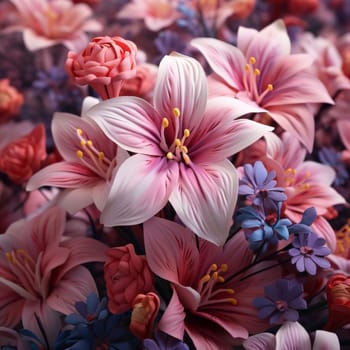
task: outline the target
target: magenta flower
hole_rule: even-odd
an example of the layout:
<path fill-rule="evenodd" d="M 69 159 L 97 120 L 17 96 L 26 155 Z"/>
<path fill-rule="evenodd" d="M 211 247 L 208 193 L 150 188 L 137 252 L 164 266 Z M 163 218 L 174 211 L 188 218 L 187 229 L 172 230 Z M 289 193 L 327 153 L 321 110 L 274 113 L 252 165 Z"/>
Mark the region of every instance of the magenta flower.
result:
<path fill-rule="evenodd" d="M 239 116 L 257 110 L 239 101 L 228 98 L 218 98 L 207 101 L 207 83 L 205 74 L 200 64 L 192 58 L 180 55 L 171 55 L 164 58 L 160 64 L 154 95 L 154 106 L 139 97 L 120 97 L 104 101 L 88 111 L 88 115 L 96 122 L 110 139 L 125 149 L 136 154 L 125 161 L 119 168 L 101 219 L 104 224 L 109 226 L 139 224 L 150 218 L 163 208 L 169 200 L 184 224 L 201 237 L 222 245 L 227 237 L 238 193 L 238 179 L 235 168 L 227 158 L 255 141 L 272 128 L 247 120 L 234 120 Z"/>
<path fill-rule="evenodd" d="M 279 267 L 268 269 L 258 266 L 254 268 L 247 268 L 251 263 L 254 254 L 248 248 L 243 232 L 238 233 L 221 248 L 205 240 L 196 240 L 195 236 L 187 229 L 173 222 L 158 218 L 152 218 L 144 224 L 144 228 L 146 256 L 151 270 L 160 277 L 170 282 L 173 290 L 172 297 L 159 323 L 160 330 L 182 341 L 185 330 L 194 343 L 196 349 L 216 349 L 220 350 L 229 349 L 235 338 L 247 338 L 250 332 L 254 333 L 259 332 L 269 327 L 268 321 L 259 320 L 257 312 L 252 303 L 256 295 L 263 294 L 265 284 L 279 277 L 280 272 Z M 240 274 L 241 269 L 246 272 Z"/>
<path fill-rule="evenodd" d="M 72 214 L 93 203 L 102 212 L 108 194 L 113 177 L 119 163 L 128 156 L 126 152 L 117 147 L 114 143 L 109 140 L 92 120 L 86 116 L 86 112 L 90 107 L 98 102 L 98 100 L 90 97 L 85 99 L 83 105 L 82 117 L 66 113 L 56 113 L 53 118 L 52 125 L 52 132 L 56 147 L 64 160 L 60 162 L 49 165 L 32 176 L 27 185 L 26 189 L 30 191 L 34 190 L 42 186 L 54 186 L 66 189 L 59 196 L 57 200 L 59 204 Z"/>
<path fill-rule="evenodd" d="M 85 299 L 89 293 L 97 291 L 93 277 L 87 269 L 81 265 L 88 262 L 105 260 L 107 247 L 103 244 L 90 238 L 81 237 L 62 240 L 66 222 L 64 209 L 54 207 L 31 220 L 20 220 L 11 225 L 5 233 L 0 236 L 0 324 L 7 327 L 14 328 L 21 321 L 24 328 L 33 331 L 37 336 L 41 334 L 35 315 L 41 320 L 42 325 L 49 340 L 53 341 L 61 327 L 59 315 L 63 314 L 67 315 L 73 312 L 75 302 Z"/>
<path fill-rule="evenodd" d="M 308 150 L 312 150 L 315 126 L 312 112 L 307 105 L 311 103 L 332 103 L 332 100 L 323 84 L 316 77 L 307 70 L 312 65 L 312 57 L 306 54 L 298 54 L 290 55 L 290 40 L 287 34 L 286 29 L 282 21 L 276 21 L 259 32 L 253 29 L 239 27 L 236 47 L 214 38 L 197 38 L 192 41 L 192 45 L 198 49 L 204 55 L 214 72 L 211 77 L 210 86 L 214 96 L 231 96 L 260 107 L 260 112 L 266 113 L 279 125 L 284 129 L 290 132 L 304 144 Z"/>

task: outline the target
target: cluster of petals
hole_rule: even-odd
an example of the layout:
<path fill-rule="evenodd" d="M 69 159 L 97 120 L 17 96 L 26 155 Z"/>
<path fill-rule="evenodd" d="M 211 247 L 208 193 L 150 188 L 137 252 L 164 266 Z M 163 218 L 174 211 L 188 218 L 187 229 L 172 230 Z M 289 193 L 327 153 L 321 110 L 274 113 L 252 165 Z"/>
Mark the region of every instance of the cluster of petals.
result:
<path fill-rule="evenodd" d="M 90 18 L 93 14 L 92 9 L 87 5 L 82 3 L 78 4 L 74 4 L 71 0 L 10 0 L 17 10 L 20 17 L 20 25 L 8 29 L 13 30 L 19 29 L 23 31 L 24 42 L 28 50 L 33 51 L 49 47 L 58 44 L 62 44 L 70 50 L 80 50 L 88 43 L 88 35 L 84 32 L 93 32 L 100 31 L 103 27 L 95 20 Z"/>
<path fill-rule="evenodd" d="M 92 291 L 97 291 L 94 279 L 88 269 L 81 265 L 88 262 L 105 260 L 107 247 L 102 243 L 86 237 L 63 239 L 66 224 L 65 211 L 56 206 L 30 220 L 24 219 L 12 224 L 5 233 L 0 236 L 0 269 L 1 273 L 0 282 L 0 324 L 9 327 L 15 327 L 21 321 L 24 328 L 40 335 L 40 327 L 36 320 L 36 316 L 40 319 L 48 340 L 51 344 L 60 329 L 60 315 L 73 312 L 75 302 L 85 298 Z"/>
<path fill-rule="evenodd" d="M 24 100 L 23 96 L 15 87 L 11 85 L 9 79 L 0 79 L 0 123 L 6 122 L 11 118 L 17 115 L 19 112 Z"/>
<path fill-rule="evenodd" d="M 238 194 L 238 178 L 235 168 L 227 158 L 256 141 L 272 128 L 249 120 L 237 118 L 256 109 L 237 100 L 223 97 L 207 100 L 207 81 L 204 71 L 199 62 L 194 59 L 183 55 L 174 54 L 164 57 L 160 64 L 155 88 L 153 105 L 138 97 L 123 96 L 103 101 L 92 108 L 86 113 L 94 120 L 108 137 L 122 148 L 135 154 L 122 163 L 117 173 L 101 218 L 102 223 L 108 226 L 137 224 L 143 222 L 159 212 L 169 201 L 184 224 L 201 237 L 222 245 L 227 238 Z"/>
<path fill-rule="evenodd" d="M 86 114 L 87 110 L 97 103 L 97 99 L 88 96 L 83 102 L 82 113 L 82 117 L 71 114 L 58 112 L 55 114 L 52 121 L 52 134 L 57 149 L 63 158 L 63 160 L 49 165 L 33 175 L 28 182 L 26 189 L 30 191 L 34 190 L 42 186 L 53 186 L 64 189 L 57 198 L 57 202 L 69 212 L 74 213 L 94 203 L 99 210 L 103 210 L 115 172 L 119 163 L 123 161 L 128 155 L 118 148 L 114 143 L 109 140 L 94 122 Z"/>
<path fill-rule="evenodd" d="M 213 38 L 195 38 L 190 43 L 203 54 L 214 72 L 210 77 L 210 94 L 214 96 L 231 96 L 259 107 L 259 112 L 266 113 L 280 126 L 291 133 L 304 144 L 310 152 L 313 146 L 315 127 L 313 113 L 307 104 L 324 103 L 333 103 L 326 89 L 315 74 L 311 73 L 308 69 L 313 64 L 313 58 L 306 54 L 290 54 L 291 50 L 290 40 L 283 22 L 279 20 L 272 23 L 260 31 L 254 29 L 242 27 L 238 28 L 237 47 Z"/>
<path fill-rule="evenodd" d="M 103 99 L 111 98 L 118 96 L 124 80 L 134 78 L 136 74 L 136 55 L 137 49 L 136 45 L 132 42 L 119 37 L 103 36 L 105 37 L 96 37 L 92 39 L 84 50 L 78 53 L 72 51 L 68 52 L 65 68 L 67 72 L 78 85 L 90 85 L 98 94 Z"/>
<path fill-rule="evenodd" d="M 152 271 L 158 276 L 170 282 L 173 292 L 171 299 L 159 323 L 159 329 L 177 339 L 183 340 L 185 330 L 192 340 L 196 348 L 208 350 L 213 349 L 223 350 L 234 344 L 236 338 L 246 339 L 250 332 L 254 333 L 259 332 L 268 328 L 268 322 L 259 319 L 256 311 L 252 304 L 253 298 L 258 294 L 263 294 L 265 282 L 280 278 L 280 267 L 270 268 L 263 263 L 253 268 L 249 268 L 253 258 L 253 254 L 247 246 L 243 232 L 238 233 L 221 248 L 207 241 L 201 239 L 197 240 L 191 231 L 176 223 L 160 218 L 152 218 L 144 224 L 146 258 Z"/>
<path fill-rule="evenodd" d="M 140 256 L 136 254 L 133 245 L 128 244 L 125 246 L 110 248 L 107 253 L 108 258 L 107 259 L 104 268 L 104 277 L 106 282 L 108 299 L 108 308 L 113 313 L 121 313 L 131 309 L 135 298 L 138 294 L 153 291 L 153 276 L 148 267 L 146 259 L 144 256 Z"/>
<path fill-rule="evenodd" d="M 45 129 L 43 124 L 39 124 L 28 134 L 23 136 L 18 139 L 11 142 L 1 149 L 0 154 L 0 171 L 6 174 L 12 182 L 19 184 L 23 184 L 30 179 L 31 176 L 40 169 L 47 155 L 46 152 L 46 138 Z"/>

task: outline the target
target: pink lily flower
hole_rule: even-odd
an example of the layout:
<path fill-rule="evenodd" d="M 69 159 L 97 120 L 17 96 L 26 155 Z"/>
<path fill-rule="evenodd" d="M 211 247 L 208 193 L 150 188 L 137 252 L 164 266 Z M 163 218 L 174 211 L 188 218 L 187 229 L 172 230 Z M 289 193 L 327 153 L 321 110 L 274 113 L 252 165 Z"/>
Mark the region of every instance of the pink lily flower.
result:
<path fill-rule="evenodd" d="M 182 341 L 185 330 L 194 343 L 196 349 L 210 350 L 215 349 L 222 350 L 230 348 L 236 338 L 246 339 L 249 333 L 256 333 L 269 328 L 268 322 L 258 319 L 257 311 L 252 304 L 253 299 L 263 291 L 264 285 L 275 278 L 278 279 L 280 275 L 279 267 L 267 269 L 263 263 L 251 268 L 247 268 L 252 262 L 253 254 L 249 249 L 243 232 L 238 233 L 221 248 L 205 240 L 197 240 L 191 231 L 173 222 L 155 217 L 144 223 L 144 230 L 146 257 L 152 271 L 157 275 L 170 282 L 173 290 L 173 295 L 159 323 L 159 329 Z M 239 272 L 247 267 L 244 273 Z"/>
<path fill-rule="evenodd" d="M 60 315 L 66 315 L 73 312 L 75 302 L 85 299 L 89 293 L 97 290 L 93 277 L 87 269 L 81 265 L 85 263 L 94 261 L 105 262 L 107 246 L 95 240 L 86 237 L 68 238 L 62 240 L 66 222 L 64 209 L 54 207 L 31 220 L 21 220 L 12 224 L 4 234 L 0 235 L 0 324 L 7 327 L 12 328 L 18 325 L 21 320 L 23 327 L 32 331 L 40 337 L 41 333 L 35 315 L 40 319 L 49 341 L 53 341 L 61 327 Z"/>
<path fill-rule="evenodd" d="M 322 350 L 327 349 L 340 350 L 340 345 L 339 340 L 336 334 L 328 331 L 318 330 L 315 332 L 315 336 L 312 347 L 311 343 L 310 336 L 302 325 L 297 322 L 285 322 L 279 329 L 275 335 L 268 333 L 262 333 L 249 337 L 243 344 L 245 350 L 258 350 L 262 349 L 267 350 L 304 349 L 302 350 Z"/>
<path fill-rule="evenodd" d="M 19 29 L 23 31 L 24 42 L 28 50 L 33 51 L 49 47 L 58 44 L 62 44 L 70 50 L 79 52 L 88 44 L 88 35 L 84 32 L 96 32 L 102 29 L 101 24 L 95 20 L 90 18 L 93 14 L 92 10 L 87 4 L 75 4 L 69 0 L 10 0 L 17 9 L 22 23 L 18 26 L 11 28 L 7 30 L 15 30 Z"/>
<path fill-rule="evenodd" d="M 169 26 L 174 23 L 176 19 L 180 17 L 179 13 L 177 12 L 178 0 L 133 0 L 126 4 L 117 14 L 117 18 L 138 19 L 143 19 L 146 27 L 150 30 L 155 32 L 165 28 Z"/>
<path fill-rule="evenodd" d="M 128 157 L 127 153 L 119 148 L 105 136 L 93 120 L 89 118 L 86 114 L 89 108 L 98 103 L 97 99 L 89 97 L 84 100 L 81 117 L 66 113 L 55 113 L 52 123 L 52 132 L 54 141 L 57 148 L 64 160 L 60 162 L 49 165 L 33 175 L 28 182 L 26 188 L 29 192 L 43 186 L 54 186 L 66 189 L 55 199 L 58 204 L 72 214 L 94 203 L 99 210 L 102 211 L 118 164 Z"/>
<path fill-rule="evenodd" d="M 210 78 L 210 96 L 232 96 L 260 108 L 260 112 L 266 113 L 279 125 L 284 129 L 292 133 L 311 152 L 314 138 L 315 125 L 312 111 L 307 104 L 324 103 L 332 103 L 332 100 L 323 84 L 308 69 L 313 63 L 312 57 L 306 54 L 298 54 L 290 55 L 291 45 L 283 22 L 279 20 L 269 25 L 259 32 L 254 29 L 239 27 L 236 47 L 214 38 L 195 38 L 190 43 L 199 50 L 207 60 L 214 73 Z"/>
<path fill-rule="evenodd" d="M 304 161 L 306 151 L 295 138 L 291 133 L 284 132 L 281 139 L 274 134 L 270 133 L 265 137 L 266 141 L 267 159 L 263 159 L 267 166 L 272 168 L 276 171 L 277 175 L 278 186 L 284 187 L 287 199 L 284 203 L 284 215 L 296 223 L 300 221 L 305 210 L 310 207 L 314 207 L 318 215 L 313 225 L 317 233 L 325 238 L 331 251 L 335 249 L 336 241 L 334 231 L 326 219 L 322 216 L 328 212 L 328 208 L 338 204 L 344 204 L 346 201 L 336 190 L 331 187 L 336 175 L 334 170 L 330 166 L 321 164 L 313 161 Z"/>
<path fill-rule="evenodd" d="M 207 101 L 207 80 L 201 65 L 195 59 L 180 55 L 171 55 L 164 58 L 160 64 L 154 95 L 154 106 L 139 97 L 120 97 L 104 101 L 89 110 L 88 114 L 101 128 L 110 139 L 126 150 L 136 153 L 122 163 L 117 173 L 100 221 L 108 226 L 137 224 L 145 221 L 160 211 L 169 201 L 184 224 L 201 237 L 218 244 L 223 244 L 227 238 L 237 197 L 238 181 L 235 168 L 227 158 L 258 139 L 272 128 L 247 120 L 234 120 L 239 116 L 257 110 L 239 101 L 228 98 L 218 98 Z"/>

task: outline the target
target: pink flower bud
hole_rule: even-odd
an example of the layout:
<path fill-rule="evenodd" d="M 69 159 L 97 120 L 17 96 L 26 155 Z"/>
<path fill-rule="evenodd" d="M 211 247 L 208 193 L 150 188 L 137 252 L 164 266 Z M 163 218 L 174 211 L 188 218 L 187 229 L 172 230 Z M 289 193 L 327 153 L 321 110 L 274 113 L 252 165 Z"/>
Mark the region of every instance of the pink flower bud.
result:
<path fill-rule="evenodd" d="M 91 40 L 87 47 L 79 54 L 69 51 L 65 65 L 66 70 L 78 85 L 90 85 L 99 95 L 103 100 L 119 96 L 120 90 L 125 80 L 133 78 L 136 74 L 136 55 L 137 49 L 136 45 L 132 42 L 119 37 L 112 37 L 107 36 L 103 37 L 97 37 Z"/>
<path fill-rule="evenodd" d="M 140 294 L 136 296 L 133 302 L 133 308 L 130 325 L 129 327 L 132 333 L 139 338 L 144 339 L 151 336 L 152 329 L 155 318 L 157 315 L 160 305 L 160 298 L 154 293 L 150 292 L 146 294 L 148 295 Z"/>
<path fill-rule="evenodd" d="M 39 124 L 28 134 L 6 145 L 0 152 L 0 170 L 8 176 L 14 183 L 21 184 L 27 181 L 36 171 L 40 170 L 42 163 L 46 157 L 46 146 L 45 129 L 43 124 Z"/>
<path fill-rule="evenodd" d="M 136 255 L 133 245 L 128 244 L 125 246 L 112 248 L 108 250 L 108 257 L 104 267 L 104 275 L 107 287 L 107 293 L 109 300 L 108 308 L 113 313 L 119 313 L 124 312 L 132 308 L 133 301 L 138 294 L 142 293 L 146 293 L 153 290 L 153 277 L 144 256 Z"/>

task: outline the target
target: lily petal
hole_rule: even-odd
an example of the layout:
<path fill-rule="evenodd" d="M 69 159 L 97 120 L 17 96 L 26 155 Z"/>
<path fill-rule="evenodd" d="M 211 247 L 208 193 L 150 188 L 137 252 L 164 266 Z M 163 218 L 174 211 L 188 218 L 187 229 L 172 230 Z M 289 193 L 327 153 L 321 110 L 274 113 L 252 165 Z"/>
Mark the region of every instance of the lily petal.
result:
<path fill-rule="evenodd" d="M 178 181 L 178 163 L 173 161 L 169 162 L 166 158 L 156 157 L 152 157 L 145 155 L 137 154 L 124 161 L 116 175 L 110 191 L 109 197 L 100 218 L 101 222 L 107 226 L 126 225 L 130 225 L 142 223 L 154 215 L 165 206 L 173 189 L 176 185 Z"/>
<path fill-rule="evenodd" d="M 228 236 L 229 229 L 232 223 L 232 217 L 237 198 L 238 188 L 238 178 L 235 168 L 227 159 L 221 162 L 213 164 L 203 164 L 199 166 L 192 164 L 190 168 L 180 163 L 180 172 L 178 184 L 170 196 L 169 200 L 179 217 L 185 225 L 199 236 L 217 245 L 223 245 Z"/>
<path fill-rule="evenodd" d="M 296 349 L 311 350 L 311 344 L 310 340 L 309 335 L 305 329 L 297 322 L 285 322 L 278 331 L 276 335 L 276 346 L 275 350 L 283 350 L 292 348 Z"/>

